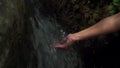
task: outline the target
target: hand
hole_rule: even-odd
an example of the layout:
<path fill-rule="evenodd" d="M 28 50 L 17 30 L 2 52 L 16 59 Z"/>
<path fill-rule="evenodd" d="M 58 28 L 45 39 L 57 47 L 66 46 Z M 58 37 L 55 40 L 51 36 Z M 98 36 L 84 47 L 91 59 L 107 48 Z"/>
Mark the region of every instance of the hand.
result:
<path fill-rule="evenodd" d="M 70 34 L 59 43 L 53 46 L 55 48 L 65 48 L 69 47 L 76 41 L 78 40 L 75 39 L 75 35 L 74 34 Z"/>

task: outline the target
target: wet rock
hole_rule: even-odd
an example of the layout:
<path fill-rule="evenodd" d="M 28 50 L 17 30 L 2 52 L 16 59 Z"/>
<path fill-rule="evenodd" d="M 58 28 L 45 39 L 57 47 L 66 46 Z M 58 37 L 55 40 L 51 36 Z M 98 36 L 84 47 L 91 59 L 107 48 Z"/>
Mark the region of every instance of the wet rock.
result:
<path fill-rule="evenodd" d="M 32 55 L 32 44 L 31 46 L 28 42 L 30 41 L 28 37 L 29 36 L 28 34 L 30 33 L 26 32 L 27 30 L 27 26 L 25 26 L 25 18 L 24 20 L 25 12 L 25 7 L 24 0 L 0 0 L 0 68 L 27 68 L 28 64 L 31 67 L 29 64 L 29 63 L 33 61 L 32 60 L 31 61 L 32 57 L 30 57 L 35 55 Z"/>

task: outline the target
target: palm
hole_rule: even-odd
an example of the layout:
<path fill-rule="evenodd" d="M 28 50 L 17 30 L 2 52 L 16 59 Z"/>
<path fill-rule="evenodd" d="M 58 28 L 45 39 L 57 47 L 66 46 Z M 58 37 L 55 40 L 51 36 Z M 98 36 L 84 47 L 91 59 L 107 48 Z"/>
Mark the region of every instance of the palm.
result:
<path fill-rule="evenodd" d="M 57 48 L 66 48 L 70 46 L 74 43 L 74 41 L 69 35 L 59 43 L 52 47 Z"/>

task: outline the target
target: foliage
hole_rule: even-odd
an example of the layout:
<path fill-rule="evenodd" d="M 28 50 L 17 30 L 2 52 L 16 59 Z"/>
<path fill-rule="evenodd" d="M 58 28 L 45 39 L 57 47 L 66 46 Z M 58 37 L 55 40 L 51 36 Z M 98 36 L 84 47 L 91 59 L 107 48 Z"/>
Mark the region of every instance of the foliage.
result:
<path fill-rule="evenodd" d="M 111 15 L 116 13 L 120 11 L 120 0 L 113 0 L 111 4 L 109 6 L 109 12 Z"/>
<path fill-rule="evenodd" d="M 109 15 L 108 12 L 107 5 L 108 7 L 109 1 L 102 0 L 98 1 L 92 0 L 68 0 L 70 1 L 64 0 L 54 0 L 48 1 L 50 0 L 45 0 L 46 5 L 45 3 L 45 5 L 48 10 L 52 11 L 53 14 L 54 12 L 58 21 L 68 33 L 75 32 L 81 30 L 94 24 L 101 19 Z"/>

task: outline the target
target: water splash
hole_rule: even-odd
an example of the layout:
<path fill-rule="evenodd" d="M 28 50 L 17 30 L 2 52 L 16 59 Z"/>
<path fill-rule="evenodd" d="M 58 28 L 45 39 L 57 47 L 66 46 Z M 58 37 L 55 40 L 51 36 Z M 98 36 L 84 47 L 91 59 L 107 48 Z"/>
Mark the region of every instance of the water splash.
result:
<path fill-rule="evenodd" d="M 56 18 L 55 20 L 54 16 L 49 16 L 49 14 L 47 14 L 47 12 L 43 9 L 39 0 L 31 0 L 31 2 L 27 5 L 29 5 L 33 8 L 31 8 L 32 15 L 29 18 L 31 25 L 32 23 L 33 33 L 31 37 L 32 41 L 32 42 L 37 53 L 38 64 L 38 68 L 76 68 L 76 67 L 78 63 L 77 55 L 74 49 L 72 48 L 69 49 L 64 51 L 65 50 L 59 50 L 52 48 L 52 45 L 59 42 L 60 40 L 66 36 L 66 34 L 62 28 L 57 23 Z"/>

